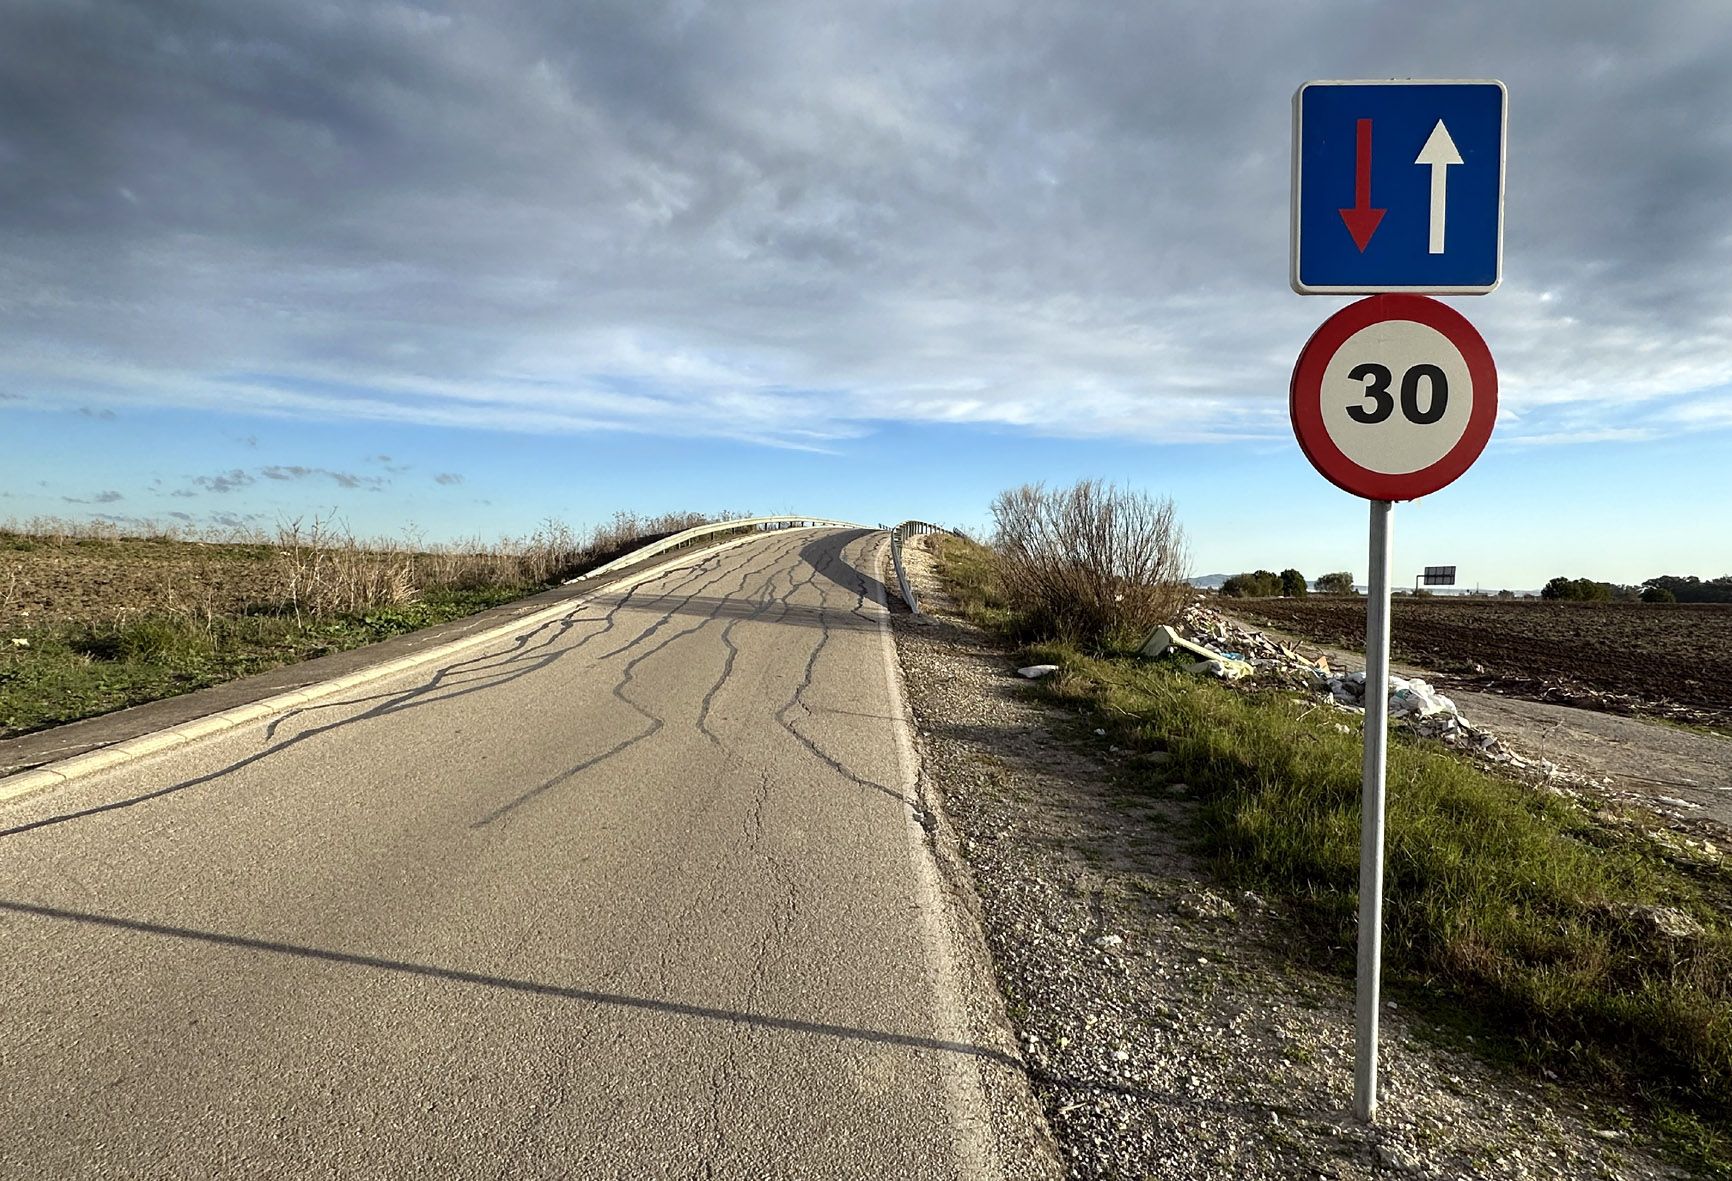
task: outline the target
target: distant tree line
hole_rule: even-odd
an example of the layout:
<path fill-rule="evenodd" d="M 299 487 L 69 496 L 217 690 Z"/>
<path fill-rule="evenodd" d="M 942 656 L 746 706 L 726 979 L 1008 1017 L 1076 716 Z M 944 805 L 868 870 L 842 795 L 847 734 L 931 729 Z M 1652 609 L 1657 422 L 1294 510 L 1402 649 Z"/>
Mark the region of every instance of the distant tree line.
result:
<path fill-rule="evenodd" d="M 1556 577 L 1547 582 L 1540 592 L 1543 599 L 1573 601 L 1640 601 L 1652 603 L 1691 603 L 1732 602 L 1732 575 L 1705 581 L 1693 576 L 1662 576 L 1651 578 L 1636 586 L 1623 585 L 1581 578 Z"/>
<path fill-rule="evenodd" d="M 1693 576 L 1662 576 L 1646 580 L 1643 585 L 1643 596 L 1646 601 L 1674 601 L 1682 603 L 1732 602 L 1732 574 L 1705 581 Z M 1650 599 L 1649 592 L 1654 592 L 1656 597 Z"/>
<path fill-rule="evenodd" d="M 1664 576 L 1651 578 L 1638 585 L 1627 585 L 1582 578 L 1554 577 L 1540 591 L 1541 599 L 1571 601 L 1677 603 L 1732 603 L 1732 574 L 1708 580 L 1693 576 Z M 1241 598 L 1264 597 L 1304 597 L 1310 588 L 1324 595 L 1351 595 L 1356 593 L 1352 573 L 1343 571 L 1326 574 L 1309 583 L 1298 570 L 1290 568 L 1278 573 L 1261 569 L 1228 577 L 1219 590 L 1223 596 Z M 1503 590 L 1496 597 L 1507 599 L 1518 597 L 1513 591 Z M 1399 592 L 1424 597 L 1431 592 L 1417 590 Z"/>
<path fill-rule="evenodd" d="M 1541 599 L 1576 601 L 1609 601 L 1635 598 L 1640 592 L 1632 593 L 1630 588 L 1584 578 L 1571 578 L 1561 576 L 1550 579 L 1540 591 Z"/>
<path fill-rule="evenodd" d="M 1228 597 L 1304 597 L 1308 591 L 1307 579 L 1297 570 L 1290 568 L 1278 574 L 1262 569 L 1229 577 L 1222 585 L 1221 594 Z"/>

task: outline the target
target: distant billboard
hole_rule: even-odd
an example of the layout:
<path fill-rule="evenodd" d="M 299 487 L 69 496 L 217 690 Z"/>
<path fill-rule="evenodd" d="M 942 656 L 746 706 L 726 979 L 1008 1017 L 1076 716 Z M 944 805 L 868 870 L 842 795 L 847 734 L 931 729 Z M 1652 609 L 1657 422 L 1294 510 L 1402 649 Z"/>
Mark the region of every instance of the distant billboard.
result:
<path fill-rule="evenodd" d="M 1423 584 L 1427 586 L 1453 586 L 1456 582 L 1456 566 L 1425 566 L 1422 578 Z"/>

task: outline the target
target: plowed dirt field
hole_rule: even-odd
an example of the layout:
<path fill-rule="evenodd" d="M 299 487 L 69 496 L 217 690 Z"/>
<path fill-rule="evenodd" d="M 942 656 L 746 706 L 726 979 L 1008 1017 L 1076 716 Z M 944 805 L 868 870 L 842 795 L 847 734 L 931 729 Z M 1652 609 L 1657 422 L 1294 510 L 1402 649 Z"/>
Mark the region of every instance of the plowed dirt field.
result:
<path fill-rule="evenodd" d="M 1652 715 L 1724 729 L 1732 728 L 1732 604 L 1647 604 L 1397 597 L 1393 604 L 1392 645 L 1396 658 L 1443 673 L 1460 686 L 1623 713 Z M 1223 600 L 1222 606 L 1236 614 L 1321 644 L 1363 649 L 1366 604 L 1362 598 L 1320 597 L 1301 599 Z"/>

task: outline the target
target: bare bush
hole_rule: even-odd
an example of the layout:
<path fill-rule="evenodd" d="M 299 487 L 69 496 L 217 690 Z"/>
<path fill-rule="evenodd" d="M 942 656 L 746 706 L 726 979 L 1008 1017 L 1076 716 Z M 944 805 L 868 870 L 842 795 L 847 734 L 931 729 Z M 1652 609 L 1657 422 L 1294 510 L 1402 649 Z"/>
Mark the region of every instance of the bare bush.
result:
<path fill-rule="evenodd" d="M 548 518 L 527 537 L 428 544 L 412 531 L 408 537 L 373 539 L 358 538 L 339 517 L 317 516 L 280 523 L 275 536 L 195 530 L 139 533 L 111 522 L 77 522 L 41 517 L 26 523 L 0 522 L 0 553 L 103 549 L 38 561 L 21 575 L 17 563 L 0 561 L 0 620 L 26 616 L 35 603 L 88 619 L 87 595 L 57 598 L 52 588 L 68 560 L 104 561 L 123 571 L 124 600 L 113 608 L 115 628 L 142 612 L 208 626 L 221 615 L 291 615 L 299 620 L 362 615 L 432 597 L 470 597 L 474 608 L 553 585 L 613 559 L 637 546 L 699 524 L 747 515 L 679 512 L 650 516 L 621 512 L 584 531 Z"/>
<path fill-rule="evenodd" d="M 432 592 L 525 591 L 562 581 L 643 544 L 697 525 L 745 514 L 722 514 L 714 518 L 695 512 L 677 512 L 648 517 L 621 511 L 582 535 L 558 519 L 547 519 L 529 536 L 488 544 L 476 539 L 425 548 L 416 540 L 361 541 L 332 520 L 315 518 L 305 526 L 299 518 L 281 527 L 276 543 L 284 606 L 298 616 L 351 615 L 412 601 Z"/>
<path fill-rule="evenodd" d="M 1043 484 L 1026 485 L 1000 494 L 992 505 L 1001 575 L 1009 599 L 1036 632 L 1076 643 L 1112 647 L 1139 644 L 1150 629 L 1172 619 L 1190 591 L 1184 582 L 1188 563 L 1185 535 L 1170 500 L 1089 479 L 1064 489 L 1049 489 Z"/>
<path fill-rule="evenodd" d="M 279 529 L 278 548 L 286 606 L 297 616 L 357 615 L 378 607 L 401 604 L 416 597 L 413 555 L 365 545 L 345 530 L 340 530 L 329 521 L 315 517 L 305 528 L 299 518 Z"/>

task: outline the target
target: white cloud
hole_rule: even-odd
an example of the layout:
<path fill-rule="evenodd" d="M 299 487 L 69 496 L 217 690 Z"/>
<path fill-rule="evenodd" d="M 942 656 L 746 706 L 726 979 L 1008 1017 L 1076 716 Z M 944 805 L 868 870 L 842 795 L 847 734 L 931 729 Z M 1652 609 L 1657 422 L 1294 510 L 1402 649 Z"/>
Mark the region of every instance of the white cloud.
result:
<path fill-rule="evenodd" d="M 1507 419 L 1536 440 L 1630 439 L 1727 423 L 1718 392 L 1732 331 L 1732 246 L 1722 215 L 1732 176 L 1732 126 L 1701 115 L 1732 106 L 1732 14 L 1717 4 L 1512 6 L 1490 1 L 1440 8 L 1267 4 L 1130 10 L 984 0 L 915 10 L 867 1 L 820 22 L 804 4 L 772 0 L 747 6 L 509 4 L 451 15 L 397 3 L 329 8 L 133 7 L 118 15 L 45 4 L 20 12 L 0 64 L 31 98 L 0 113 L 0 139 L 14 154 L 0 208 L 0 382 L 37 400 L 235 407 L 281 416 L 416 421 L 495 430 L 716 435 L 822 450 L 889 420 L 988 423 L 1049 435 L 1206 442 L 1281 437 L 1291 358 L 1334 303 L 1285 290 L 1288 97 L 1305 77 L 1456 74 L 1465 59 L 1509 82 L 1511 135 L 1506 285 L 1492 296 L 1462 302 L 1498 356 Z"/>

